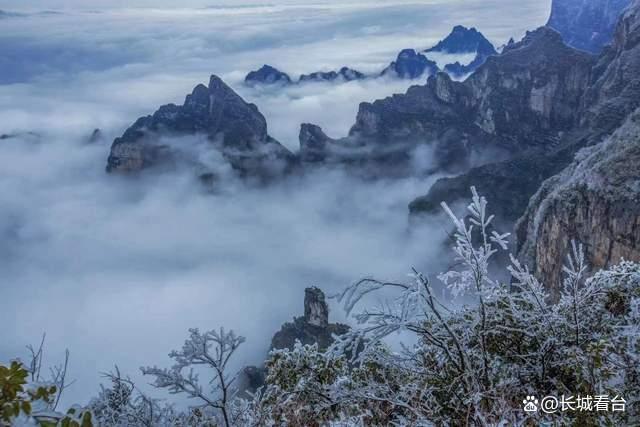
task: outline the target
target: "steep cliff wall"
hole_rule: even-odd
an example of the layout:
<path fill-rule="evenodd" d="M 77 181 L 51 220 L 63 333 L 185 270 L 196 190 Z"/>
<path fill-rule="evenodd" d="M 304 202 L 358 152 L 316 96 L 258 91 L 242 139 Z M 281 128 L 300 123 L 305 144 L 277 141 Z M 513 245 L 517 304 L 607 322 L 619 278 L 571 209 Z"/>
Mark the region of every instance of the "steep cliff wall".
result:
<path fill-rule="evenodd" d="M 488 149 L 505 157 L 511 157 L 533 150 L 545 151 L 555 148 L 563 133 L 577 125 L 583 94 L 591 79 L 591 68 L 595 61 L 594 57 L 566 46 L 556 31 L 544 27 L 527 34 L 521 42 L 512 44 L 502 55 L 490 57 L 473 75 L 463 82 L 452 81 L 445 73 L 430 77 L 426 85 L 411 87 L 406 93 L 360 105 L 355 124 L 346 138 L 335 140 L 329 138 L 316 126 L 304 125 L 300 134 L 301 158 L 307 161 L 337 161 L 366 163 L 374 160 L 382 174 L 390 165 L 406 162 L 416 147 L 427 146 L 433 150 L 433 166 L 434 170 L 464 171 L 474 164 L 474 155 L 486 156 Z"/>
<path fill-rule="evenodd" d="M 547 25 L 561 33 L 565 42 L 572 47 L 598 54 L 611 40 L 615 27 L 622 12 L 629 4 L 631 0 L 553 0 L 551 15 Z"/>
<path fill-rule="evenodd" d="M 542 280 L 554 299 L 559 298 L 562 271 L 573 240 L 584 245 L 587 262 L 594 268 L 603 268 L 616 263 L 623 259 L 640 261 L 640 109 L 635 111 L 619 129 L 603 143 L 586 148 L 579 152 L 573 164 L 559 174 L 547 180 L 532 199 L 525 215 L 519 222 L 517 228 L 519 257 L 533 268 L 537 277 Z"/>

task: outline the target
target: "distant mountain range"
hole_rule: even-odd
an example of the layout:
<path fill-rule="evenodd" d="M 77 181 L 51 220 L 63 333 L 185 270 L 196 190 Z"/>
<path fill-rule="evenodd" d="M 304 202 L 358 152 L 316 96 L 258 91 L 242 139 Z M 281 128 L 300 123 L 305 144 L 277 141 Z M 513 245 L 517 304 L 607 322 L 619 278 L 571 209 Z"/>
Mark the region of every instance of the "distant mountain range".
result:
<path fill-rule="evenodd" d="M 463 26 L 456 26 L 447 37 L 431 48 L 425 50 L 421 53 L 413 49 L 405 49 L 400 52 L 395 60 L 379 73 L 369 76 L 345 66 L 338 71 L 318 72 L 302 75 L 295 83 L 289 75 L 270 65 L 263 65 L 260 69 L 250 72 L 245 79 L 245 83 L 250 86 L 265 85 L 279 85 L 283 86 L 316 81 L 350 81 L 383 76 L 390 76 L 405 79 L 416 79 L 423 76 L 433 75 L 441 71 L 436 62 L 428 58 L 428 53 L 463 54 L 476 54 L 474 60 L 468 64 L 455 63 L 446 65 L 444 71 L 454 77 L 458 78 L 471 73 L 486 61 L 489 56 L 498 54 L 493 45 L 478 31 L 474 28 L 467 28 Z"/>
<path fill-rule="evenodd" d="M 510 43 L 498 55 L 472 30 L 458 29 L 432 49 L 476 49 L 486 60 L 463 82 L 454 81 L 448 74 L 439 72 L 429 77 L 425 85 L 412 86 L 406 93 L 360 105 L 356 120 L 347 136 L 332 140 L 314 124 L 301 124 L 299 153 L 292 153 L 268 135 L 266 121 L 255 105 L 248 104 L 214 75 L 208 86 L 198 85 L 182 106 L 166 105 L 150 116 L 140 118 L 113 144 L 107 167 L 108 172 L 132 173 L 173 160 L 176 150 L 162 138 L 202 135 L 240 176 L 284 180 L 289 174 L 331 164 L 341 165 L 357 174 L 388 177 L 413 173 L 411 163 L 415 149 L 429 149 L 433 159 L 430 172 L 458 174 L 438 181 L 427 194 L 409 204 L 413 222 L 439 211 L 441 200 L 453 204 L 466 197 L 472 184 L 489 200 L 497 217 L 517 223 L 518 256 L 548 283 L 559 283 L 559 260 L 564 258 L 574 237 L 584 244 L 589 263 L 599 269 L 624 258 L 640 261 L 640 43 L 640 0 L 636 0 L 620 18 L 610 38 L 597 42 L 612 45 L 597 55 L 565 45 L 566 32 L 546 26 L 528 33 L 521 41 Z M 424 54 L 405 49 L 388 72 L 409 77 L 431 70 Z M 270 67 L 263 67 L 256 76 L 273 83 L 291 84 L 291 78 Z M 610 18 L 602 15 L 602 20 L 590 21 L 592 27 L 573 28 L 582 34 L 574 40 L 586 40 Z M 359 74 L 340 70 L 327 78 L 360 78 Z M 555 0 L 554 12 L 567 4 L 567 0 Z M 557 299 L 560 290 L 551 289 Z"/>

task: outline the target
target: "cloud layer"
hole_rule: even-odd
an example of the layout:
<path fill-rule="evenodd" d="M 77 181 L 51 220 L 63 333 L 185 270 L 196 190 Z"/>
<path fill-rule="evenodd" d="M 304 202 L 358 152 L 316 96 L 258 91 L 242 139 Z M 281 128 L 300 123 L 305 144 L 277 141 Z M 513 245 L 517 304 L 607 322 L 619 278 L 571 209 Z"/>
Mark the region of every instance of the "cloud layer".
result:
<path fill-rule="evenodd" d="M 476 26 L 497 44 L 545 22 L 548 7 L 538 1 L 474 1 L 303 3 L 264 2 L 256 6 L 200 8 L 211 2 L 188 4 L 199 9 L 146 9 L 119 9 L 116 1 L 97 2 L 93 11 L 74 9 L 80 1 L 32 2 L 31 7 L 71 7 L 57 14 L 22 10 L 22 15 L 2 17 L 0 72 L 0 134 L 38 133 L 0 140 L 0 268 L 1 274 L 0 324 L 5 325 L 0 342 L 0 361 L 23 353 L 23 346 L 48 331 L 48 355 L 55 359 L 68 346 L 72 353 L 72 377 L 79 379 L 67 396 L 67 402 L 83 401 L 97 390 L 98 374 L 117 362 L 124 372 L 135 373 L 140 364 L 167 364 L 166 352 L 182 343 L 188 327 L 233 327 L 249 339 L 239 363 L 257 363 L 263 356 L 272 333 L 284 321 L 301 312 L 304 286 L 319 285 L 331 293 L 364 274 L 401 280 L 412 265 L 435 271 L 443 232 L 439 225 L 409 232 L 406 203 L 425 192 L 436 177 L 364 184 L 337 171 L 324 171 L 267 189 L 247 188 L 231 181 L 220 193 L 204 193 L 187 171 L 134 179 L 106 176 L 104 170 L 110 142 L 139 116 L 153 112 L 160 104 L 183 101 L 184 95 L 215 72 L 265 113 L 273 136 L 295 151 L 300 122 L 313 122 L 323 126 L 330 136 L 343 136 L 353 122 L 359 103 L 401 92 L 415 82 L 380 80 L 342 84 L 315 83 L 275 92 L 245 88 L 241 83 L 245 73 L 267 62 L 293 75 L 347 65 L 365 72 L 379 71 L 404 47 L 427 48 L 446 35 L 455 24 Z M 87 143 L 92 129 L 101 127 L 105 137 L 97 143 Z M 0 8 L 18 11 L 20 3 L 3 0 Z M 332 315 L 340 320 L 342 314 L 334 307 Z M 134 6 L 150 6 L 143 0 Z"/>

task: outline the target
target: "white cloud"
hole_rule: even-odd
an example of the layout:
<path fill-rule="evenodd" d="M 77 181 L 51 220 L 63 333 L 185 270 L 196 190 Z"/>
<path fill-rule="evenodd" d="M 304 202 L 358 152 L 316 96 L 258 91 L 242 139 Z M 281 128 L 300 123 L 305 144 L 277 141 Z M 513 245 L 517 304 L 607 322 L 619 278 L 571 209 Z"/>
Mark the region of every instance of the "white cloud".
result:
<path fill-rule="evenodd" d="M 370 73 L 380 69 L 404 47 L 428 48 L 457 24 L 475 25 L 497 44 L 543 22 L 548 9 L 537 0 L 519 2 L 474 0 L 427 2 L 365 2 L 276 5 L 245 8 L 158 10 L 115 9 L 92 12 L 70 9 L 61 14 L 42 14 L 2 19 L 0 84 L 0 134 L 31 131 L 43 134 L 40 140 L 29 137 L 0 140 L 0 289 L 0 324 L 6 325 L 0 344 L 0 361 L 20 354 L 25 343 L 36 341 L 43 330 L 48 331 L 51 358 L 61 354 L 66 345 L 72 350 L 72 376 L 78 379 L 67 401 L 82 401 L 97 390 L 98 374 L 116 364 L 133 375 L 140 364 L 167 363 L 165 353 L 182 343 L 187 327 L 233 327 L 249 338 L 243 362 L 256 362 L 263 356 L 272 333 L 284 321 L 302 312 L 303 287 L 316 284 L 331 292 L 362 275 L 372 274 L 401 280 L 411 265 L 433 269 L 442 228 L 409 233 L 407 226 L 407 202 L 426 191 L 433 179 L 412 179 L 368 184 L 328 171 L 267 189 L 249 189 L 233 184 L 218 194 L 202 193 L 187 172 L 149 177 L 139 180 L 108 176 L 104 172 L 110 142 L 139 116 L 151 113 L 162 103 L 182 103 L 185 94 L 213 73 L 219 74 L 266 115 L 271 133 L 293 150 L 301 121 L 321 124 L 330 136 L 343 136 L 353 122 L 359 102 L 403 92 L 411 82 L 379 80 L 338 85 L 312 84 L 272 93 L 242 87 L 244 73 L 267 62 L 293 75 L 347 65 Z M 80 1 L 30 2 L 31 7 L 79 6 Z M 98 126 L 107 136 L 101 143 L 88 144 L 85 138 Z M 21 2 L 0 0 L 0 8 L 18 9 Z M 118 7 L 118 1 L 92 2 L 93 7 Z"/>

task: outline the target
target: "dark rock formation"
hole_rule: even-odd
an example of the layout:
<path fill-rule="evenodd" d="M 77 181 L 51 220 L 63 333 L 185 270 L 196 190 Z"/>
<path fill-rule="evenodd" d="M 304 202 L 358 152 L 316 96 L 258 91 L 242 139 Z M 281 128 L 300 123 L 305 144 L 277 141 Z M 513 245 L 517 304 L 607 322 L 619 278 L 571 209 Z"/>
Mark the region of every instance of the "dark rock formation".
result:
<path fill-rule="evenodd" d="M 238 378 L 236 386 L 240 396 L 245 398 L 249 397 L 265 385 L 265 383 L 267 372 L 264 367 L 249 366 L 242 369 L 238 375 Z"/>
<path fill-rule="evenodd" d="M 640 106 L 640 1 L 636 1 L 633 5 L 622 17 L 616 29 L 612 45 L 604 50 L 593 70 L 592 82 L 585 96 L 585 110 L 581 122 L 581 126 L 588 126 L 592 136 L 590 142 L 599 142 L 604 136 L 609 134 L 621 125 L 628 115 Z"/>
<path fill-rule="evenodd" d="M 489 56 L 498 55 L 492 43 L 487 40 L 482 33 L 473 28 L 470 29 L 463 26 L 456 26 L 449 35 L 435 46 L 424 51 L 426 52 L 435 52 L 455 54 L 474 53 L 477 55 L 472 62 L 468 64 L 462 64 L 458 62 L 446 65 L 444 71 L 455 77 L 460 77 L 471 73 L 484 64 Z"/>
<path fill-rule="evenodd" d="M 430 60 L 425 56 L 417 52 L 413 49 L 405 49 L 400 52 L 396 60 L 389 65 L 381 74 L 383 76 L 391 75 L 397 77 L 405 79 L 415 79 L 425 75 L 432 75 L 439 71 L 437 64 L 433 61 Z"/>
<path fill-rule="evenodd" d="M 547 180 L 531 200 L 525 214 L 517 226 L 518 256 L 531 267 L 547 286 L 554 299 L 558 299 L 562 265 L 565 260 L 572 239 L 585 245 L 587 260 L 594 268 L 606 267 L 624 258 L 638 261 L 640 254 L 640 171 L 640 59 L 640 1 L 636 0 L 619 22 L 612 46 L 604 51 L 594 69 L 593 83 L 586 92 L 584 114 L 580 125 L 586 132 L 581 145 L 588 145 L 563 172 Z M 615 131 L 611 137 L 605 137 Z"/>
<path fill-rule="evenodd" d="M 553 0 L 551 15 L 547 25 L 561 33 L 565 42 L 572 47 L 594 53 L 600 53 L 604 46 L 610 43 L 618 20 L 625 8 L 630 4 L 632 0 Z"/>
<path fill-rule="evenodd" d="M 623 259 L 640 262 L 640 108 L 606 142 L 581 150 L 571 165 L 561 173 L 547 180 L 532 199 L 526 213 L 517 226 L 519 258 L 532 267 L 535 274 L 547 287 L 553 300 L 558 300 L 561 290 L 562 268 L 571 249 L 572 240 L 583 245 L 588 264 L 595 269 L 611 266 Z"/>
<path fill-rule="evenodd" d="M 272 337 L 271 349 L 292 349 L 296 341 L 300 341 L 303 344 L 318 344 L 319 349 L 324 350 L 333 342 L 333 335 L 342 335 L 349 331 L 349 327 L 343 324 L 329 323 L 328 317 L 329 311 L 325 299 L 324 293 L 319 288 L 307 288 L 305 291 L 304 312 L 304 316 L 300 317 L 294 318 L 293 322 L 285 323 L 280 330 Z"/>
<path fill-rule="evenodd" d="M 341 80 L 346 81 L 361 80 L 367 78 L 364 74 L 360 72 L 347 67 L 342 67 L 338 72 L 334 71 L 326 72 L 313 72 L 315 73 L 301 75 L 299 79 L 299 83 L 318 81 L 330 81 Z"/>
<path fill-rule="evenodd" d="M 474 165 L 475 154 L 491 151 L 490 159 L 496 156 L 512 157 L 535 150 L 544 152 L 557 146 L 563 133 L 573 128 L 578 121 L 581 99 L 590 78 L 594 57 L 564 46 L 558 33 L 546 27 L 528 34 L 521 42 L 515 44 L 503 55 L 489 57 L 484 65 L 464 82 L 454 82 L 444 72 L 430 77 L 425 85 L 411 87 L 406 93 L 370 103 L 361 103 L 355 124 L 346 138 L 334 140 L 327 137 L 316 127 L 303 126 L 301 134 L 301 157 L 306 160 L 341 159 L 350 162 L 359 155 L 363 161 L 397 165 L 405 164 L 411 157 L 412 150 L 421 145 L 432 146 L 434 154 L 434 169 L 439 170 L 458 171 L 465 170 Z"/>
<path fill-rule="evenodd" d="M 120 137 L 115 140 L 112 145 L 107 167 L 107 172 L 137 172 L 149 167 L 176 160 L 179 156 L 180 150 L 188 151 L 188 146 L 173 147 L 163 142 L 167 138 L 177 138 L 187 136 L 203 136 L 211 150 L 217 150 L 230 165 L 243 176 L 266 178 L 278 176 L 291 168 L 295 161 L 294 157 L 289 151 L 268 135 L 266 121 L 255 105 L 247 103 L 221 80 L 217 76 L 212 76 L 208 87 L 201 84 L 195 87 L 182 106 L 171 104 L 160 107 L 153 115 L 140 118 Z M 190 140 L 178 140 L 183 145 Z"/>
<path fill-rule="evenodd" d="M 486 197 L 489 202 L 491 213 L 496 215 L 499 220 L 506 221 L 512 224 L 520 218 L 531 197 L 540 187 L 545 178 L 560 172 L 571 160 L 575 151 L 572 147 L 549 154 L 535 154 L 519 156 L 501 163 L 491 163 L 471 169 L 466 173 L 454 177 L 440 179 L 431 187 L 427 195 L 415 199 L 409 206 L 411 221 L 419 221 L 421 216 L 442 212 L 440 202 L 445 201 L 451 204 L 459 200 L 468 200 L 470 196 L 470 187 L 475 186 L 480 194 Z"/>
<path fill-rule="evenodd" d="M 450 53 L 454 54 L 459 53 L 475 53 L 486 56 L 496 55 L 497 53 L 492 43 L 487 40 L 482 33 L 473 28 L 470 29 L 463 26 L 456 26 L 447 37 L 431 48 L 424 51 L 427 52 L 435 52 Z"/>
<path fill-rule="evenodd" d="M 450 75 L 457 78 L 473 73 L 477 69 L 486 62 L 488 56 L 478 53 L 471 63 L 465 65 L 457 61 L 452 64 L 445 65 L 444 71 Z"/>
<path fill-rule="evenodd" d="M 544 282 L 553 300 L 559 299 L 562 271 L 572 240 L 584 244 L 588 264 L 595 269 L 609 266 L 623 259 L 640 260 L 640 125 L 640 1 L 636 0 L 617 25 L 612 46 L 605 49 L 591 69 L 589 82 L 584 89 L 572 128 L 563 133 L 555 148 L 519 156 L 504 162 L 489 164 L 454 178 L 438 181 L 427 195 L 411 204 L 412 212 L 434 212 L 442 199 L 450 203 L 467 195 L 469 186 L 476 185 L 489 200 L 492 212 L 512 221 L 524 212 L 516 227 L 518 257 Z M 505 55 L 514 54 L 519 48 L 517 44 L 505 49 Z"/>
<path fill-rule="evenodd" d="M 515 220 L 524 212 L 529 199 L 545 179 L 562 170 L 584 142 L 585 132 L 579 126 L 583 117 L 585 93 L 592 84 L 595 59 L 589 55 L 565 46 L 556 32 L 546 27 L 527 34 L 523 41 L 507 46 L 501 56 L 492 57 L 464 83 L 474 87 L 474 93 L 487 93 L 481 115 L 496 123 L 488 126 L 499 139 L 496 144 L 506 149 L 511 158 L 501 163 L 494 162 L 472 169 L 466 174 L 437 182 L 426 196 L 418 199 L 411 204 L 410 210 L 413 215 L 437 213 L 441 200 L 453 203 L 460 198 L 467 198 L 470 185 L 474 185 L 491 200 L 492 205 L 505 220 Z M 508 149 L 510 143 L 516 144 Z"/>
<path fill-rule="evenodd" d="M 282 72 L 275 68 L 268 65 L 263 65 L 259 70 L 251 71 L 245 78 L 245 84 L 252 86 L 257 85 L 287 85 L 292 83 L 291 78 L 286 73 Z"/>
<path fill-rule="evenodd" d="M 305 288 L 304 311 L 304 316 L 295 318 L 293 322 L 285 323 L 272 339 L 271 350 L 292 349 L 298 340 L 304 345 L 318 344 L 319 350 L 325 350 L 333 341 L 333 335 L 342 335 L 349 331 L 349 326 L 341 324 L 329 323 L 329 312 L 324 293 L 318 288 Z M 247 366 L 239 373 L 237 385 L 237 389 L 241 396 L 248 396 L 261 388 L 265 383 L 267 372 L 266 367 Z"/>
<path fill-rule="evenodd" d="M 0 140 L 7 140 L 19 138 L 24 138 L 34 142 L 39 141 L 40 141 L 42 137 L 43 136 L 38 133 L 30 131 L 28 132 L 19 132 L 7 134 L 0 134 Z"/>
<path fill-rule="evenodd" d="M 431 48 L 425 50 L 425 52 L 460 53 L 475 53 L 486 56 L 497 55 L 496 50 L 491 43 L 482 33 L 474 28 L 468 28 L 461 25 L 454 27 L 450 34 L 443 40 Z"/>
<path fill-rule="evenodd" d="M 91 133 L 92 134 L 88 137 L 87 141 L 92 144 L 98 142 L 103 139 L 103 134 L 101 130 L 97 128 Z"/>

